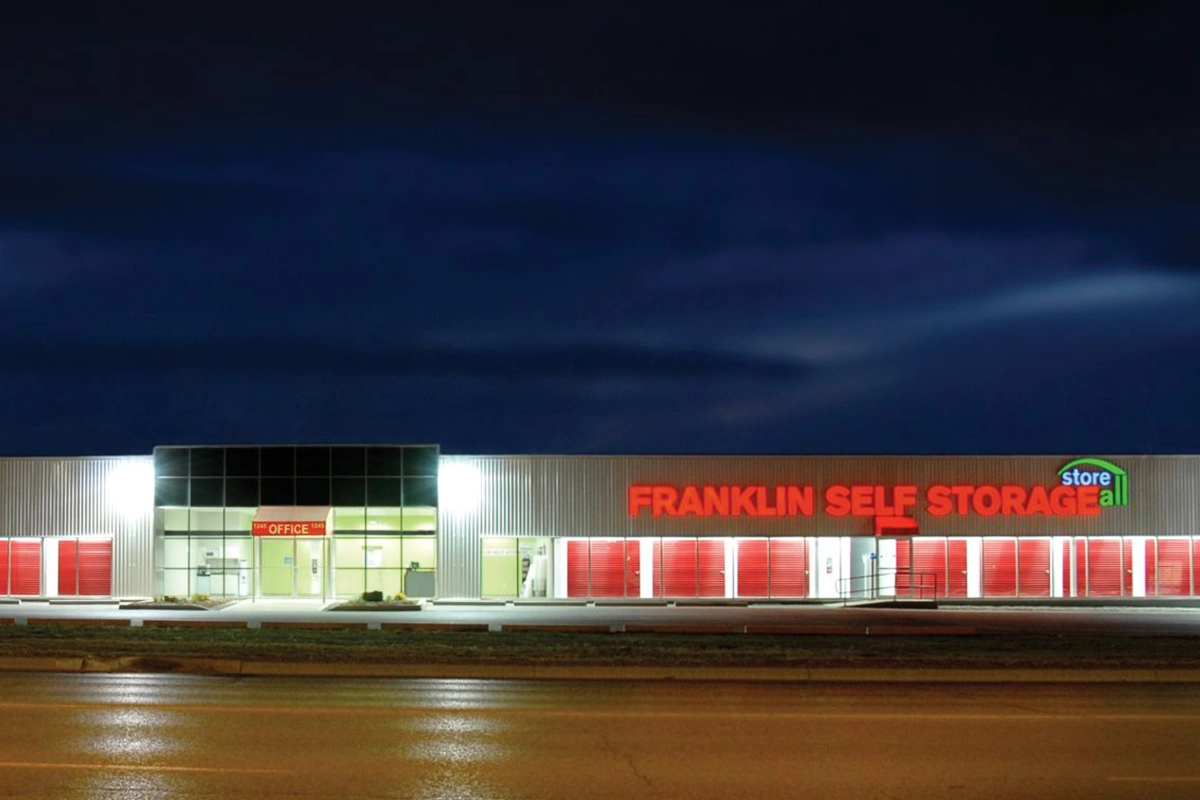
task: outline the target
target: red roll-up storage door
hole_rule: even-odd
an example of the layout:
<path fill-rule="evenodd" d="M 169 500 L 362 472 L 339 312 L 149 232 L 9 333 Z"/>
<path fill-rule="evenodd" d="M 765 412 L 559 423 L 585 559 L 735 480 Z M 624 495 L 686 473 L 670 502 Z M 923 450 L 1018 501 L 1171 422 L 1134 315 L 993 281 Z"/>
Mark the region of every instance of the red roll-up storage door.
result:
<path fill-rule="evenodd" d="M 57 544 L 58 554 L 58 594 L 62 596 L 78 596 L 78 576 L 77 553 L 78 543 L 74 540 L 59 540 Z"/>
<path fill-rule="evenodd" d="M 806 597 L 808 593 L 808 577 L 809 563 L 808 542 L 803 539 L 775 539 L 770 541 L 770 596 L 775 597 Z"/>
<path fill-rule="evenodd" d="M 947 543 L 948 564 L 947 587 L 947 597 L 967 597 L 967 543 L 965 539 L 950 539 Z"/>
<path fill-rule="evenodd" d="M 9 595 L 9 569 L 8 540 L 4 539 L 0 539 L 0 595 Z"/>
<path fill-rule="evenodd" d="M 576 539 L 567 541 L 567 591 L 568 597 L 587 597 L 589 589 L 588 581 L 589 565 L 589 541 Z"/>
<path fill-rule="evenodd" d="M 590 593 L 591 597 L 612 598 L 625 597 L 625 557 L 623 540 L 614 540 L 592 539 L 590 543 L 590 564 L 591 584 Z"/>
<path fill-rule="evenodd" d="M 654 554 L 655 571 L 654 578 L 654 596 L 659 597 L 697 597 L 697 541 L 691 540 L 669 539 L 655 543 Z"/>
<path fill-rule="evenodd" d="M 983 596 L 988 597 L 1008 597 L 1016 595 L 1016 539 L 1002 539 L 986 538 L 983 542 Z"/>
<path fill-rule="evenodd" d="M 1188 596 L 1192 594 L 1191 581 L 1192 568 L 1191 559 L 1191 542 L 1187 539 L 1177 539 L 1166 538 L 1158 540 L 1157 577 L 1157 592 L 1163 596 Z M 1153 590 L 1148 582 L 1147 587 L 1148 594 Z"/>
<path fill-rule="evenodd" d="M 699 560 L 698 571 L 699 588 L 698 595 L 702 597 L 725 597 L 725 544 L 724 540 L 701 539 L 698 543 L 698 556 Z"/>
<path fill-rule="evenodd" d="M 1049 597 L 1051 593 L 1050 558 L 1050 540 L 1037 538 L 1020 538 L 1017 543 L 1018 555 L 1019 595 L 1029 597 Z"/>
<path fill-rule="evenodd" d="M 768 573 L 768 541 L 764 539 L 740 539 L 737 544 L 737 559 L 738 597 L 765 597 L 769 596 Z"/>
<path fill-rule="evenodd" d="M 41 549 L 42 545 L 40 541 L 10 541 L 10 574 L 11 578 L 10 587 L 12 595 L 41 595 Z"/>
<path fill-rule="evenodd" d="M 112 540 L 86 540 L 80 542 L 78 548 L 79 580 L 79 594 L 83 596 L 109 596 L 112 592 Z"/>
<path fill-rule="evenodd" d="M 930 599 L 944 594 L 947 583 L 946 541 L 941 539 L 913 539 L 913 569 L 914 573 L 913 582 L 913 595 Z"/>
<path fill-rule="evenodd" d="M 911 590 L 912 549 L 913 545 L 912 539 L 895 539 L 896 553 L 895 593 L 897 597 L 909 597 Z"/>
<path fill-rule="evenodd" d="M 1087 544 L 1087 564 L 1088 596 L 1120 596 L 1122 591 L 1122 569 L 1121 565 L 1122 549 L 1120 539 L 1088 539 Z"/>

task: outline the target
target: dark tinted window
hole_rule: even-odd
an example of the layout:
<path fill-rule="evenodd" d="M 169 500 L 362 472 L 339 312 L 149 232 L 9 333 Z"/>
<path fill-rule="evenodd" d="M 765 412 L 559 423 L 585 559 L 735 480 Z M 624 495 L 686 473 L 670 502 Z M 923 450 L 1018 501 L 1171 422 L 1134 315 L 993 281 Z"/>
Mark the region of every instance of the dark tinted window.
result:
<path fill-rule="evenodd" d="M 437 506 L 437 481 L 433 478 L 413 478 L 405 477 L 404 482 L 404 490 L 403 503 L 407 506 Z"/>
<path fill-rule="evenodd" d="M 334 477 L 332 483 L 332 505 L 341 506 L 366 506 L 366 483 L 364 479 L 340 478 Z"/>
<path fill-rule="evenodd" d="M 225 474 L 229 476 L 246 477 L 259 475 L 259 455 L 258 448 L 252 447 L 233 447 L 227 448 L 225 457 L 226 469 Z"/>
<path fill-rule="evenodd" d="M 377 476 L 394 476 L 398 477 L 402 474 L 403 464 L 402 449 L 398 447 L 372 447 L 367 450 L 367 474 Z"/>
<path fill-rule="evenodd" d="M 191 506 L 224 506 L 224 481 L 220 478 L 191 478 Z"/>
<path fill-rule="evenodd" d="M 249 478 L 227 478 L 226 483 L 226 505 L 237 507 L 253 507 L 259 505 L 258 491 L 259 487 L 259 480 L 256 476 Z"/>
<path fill-rule="evenodd" d="M 279 478 L 263 477 L 261 481 L 261 500 L 260 505 L 295 505 L 295 478 Z"/>
<path fill-rule="evenodd" d="M 405 447 L 403 452 L 404 466 L 404 475 L 409 476 L 423 476 L 436 477 L 438 468 L 438 448 L 434 446 Z"/>
<path fill-rule="evenodd" d="M 155 503 L 159 506 L 188 506 L 188 480 L 184 478 L 160 478 L 155 479 Z"/>
<path fill-rule="evenodd" d="M 290 447 L 263 447 L 261 451 L 261 474 L 265 476 L 282 477 L 295 475 L 294 448 Z"/>
<path fill-rule="evenodd" d="M 366 450 L 362 447 L 333 447 L 332 452 L 332 473 L 336 476 L 362 476 L 366 474 L 365 467 Z"/>
<path fill-rule="evenodd" d="M 328 447 L 297 447 L 296 455 L 297 474 L 301 476 L 328 476 L 330 472 L 330 451 Z"/>
<path fill-rule="evenodd" d="M 189 468 L 189 454 L 187 449 L 181 448 L 159 448 L 154 452 L 155 464 L 155 475 L 162 477 L 187 477 Z"/>
<path fill-rule="evenodd" d="M 224 451 L 220 448 L 194 448 L 191 452 L 191 477 L 201 476 L 216 477 L 224 475 Z"/>
<path fill-rule="evenodd" d="M 302 478 L 297 478 L 297 486 L 296 505 L 313 505 L 320 506 L 331 505 L 331 495 L 330 480 L 326 478 Z"/>
<path fill-rule="evenodd" d="M 367 479 L 367 506 L 402 506 L 402 487 L 400 478 L 380 478 L 376 477 Z"/>

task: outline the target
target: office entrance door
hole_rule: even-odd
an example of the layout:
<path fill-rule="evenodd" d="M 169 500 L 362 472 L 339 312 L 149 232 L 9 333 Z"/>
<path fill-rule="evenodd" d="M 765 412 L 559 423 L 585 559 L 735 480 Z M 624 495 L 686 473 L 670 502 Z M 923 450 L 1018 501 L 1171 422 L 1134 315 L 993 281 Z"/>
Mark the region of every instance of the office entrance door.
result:
<path fill-rule="evenodd" d="M 259 555 L 261 596 L 265 597 L 294 598 L 324 598 L 327 557 L 327 539 L 323 537 L 280 537 L 259 539 L 260 551 Z"/>

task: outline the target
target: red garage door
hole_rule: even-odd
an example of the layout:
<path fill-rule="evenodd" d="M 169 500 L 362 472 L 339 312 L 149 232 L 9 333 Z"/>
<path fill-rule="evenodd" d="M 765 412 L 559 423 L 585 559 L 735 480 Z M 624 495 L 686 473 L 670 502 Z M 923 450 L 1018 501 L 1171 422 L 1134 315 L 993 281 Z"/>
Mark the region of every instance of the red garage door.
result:
<path fill-rule="evenodd" d="M 707 539 L 697 540 L 669 539 L 654 543 L 654 563 L 653 592 L 655 597 L 719 597 L 725 595 L 725 578 L 724 541 Z"/>
<path fill-rule="evenodd" d="M 737 544 L 737 593 L 739 597 L 769 597 L 768 565 L 769 555 L 769 544 L 767 539 L 740 539 Z"/>
<path fill-rule="evenodd" d="M 1192 581 L 1191 542 L 1187 539 L 1159 539 L 1158 544 L 1158 555 L 1156 567 L 1157 593 L 1163 596 L 1188 596 L 1192 594 Z M 1147 595 L 1154 590 L 1148 578 Z"/>
<path fill-rule="evenodd" d="M 1022 538 L 1017 541 L 1018 559 L 1018 591 L 1021 596 L 1034 597 L 1049 597 L 1051 593 L 1050 558 L 1050 539 Z"/>
<path fill-rule="evenodd" d="M 808 593 L 808 542 L 803 539 L 739 539 L 737 547 L 737 595 L 743 597 L 806 597 Z M 709 546 L 720 545 L 720 542 L 709 542 Z"/>
<path fill-rule="evenodd" d="M 1016 595 L 1016 540 L 986 538 L 983 542 L 983 596 L 988 597 L 1010 597 Z"/>
<path fill-rule="evenodd" d="M 41 595 L 41 541 L 22 541 L 12 540 L 9 547 L 10 585 L 10 595 Z"/>
<path fill-rule="evenodd" d="M 808 593 L 808 581 L 809 561 L 808 542 L 803 539 L 775 539 L 770 541 L 770 593 L 772 597 L 806 597 Z"/>
<path fill-rule="evenodd" d="M 585 598 L 589 596 L 589 573 L 590 569 L 589 540 L 574 539 L 567 542 L 567 591 L 568 597 L 577 598 Z"/>
<path fill-rule="evenodd" d="M 1087 539 L 1087 596 L 1120 596 L 1122 592 L 1122 553 L 1121 540 L 1115 539 Z"/>
<path fill-rule="evenodd" d="M 698 571 L 698 596 L 703 597 L 725 597 L 725 543 L 721 540 L 702 539 L 698 543 L 699 558 Z"/>
<path fill-rule="evenodd" d="M 58 594 L 62 596 L 107 596 L 111 594 L 112 572 L 112 541 L 88 540 L 59 540 L 58 545 Z"/>
<path fill-rule="evenodd" d="M 590 578 L 591 582 L 590 597 L 625 597 L 625 571 L 624 542 L 620 540 L 590 540 Z"/>
<path fill-rule="evenodd" d="M 637 597 L 639 593 L 639 565 L 640 542 L 615 539 L 569 540 L 567 546 L 568 597 Z"/>
<path fill-rule="evenodd" d="M 0 595 L 9 595 L 9 571 L 8 567 L 9 561 L 9 542 L 5 539 L 0 539 Z"/>
<path fill-rule="evenodd" d="M 947 558 L 946 541 L 942 539 L 929 539 L 899 539 L 896 544 L 897 571 L 896 578 L 896 596 L 936 597 L 944 596 L 947 583 Z M 964 566 L 965 564 L 965 543 L 964 545 Z"/>

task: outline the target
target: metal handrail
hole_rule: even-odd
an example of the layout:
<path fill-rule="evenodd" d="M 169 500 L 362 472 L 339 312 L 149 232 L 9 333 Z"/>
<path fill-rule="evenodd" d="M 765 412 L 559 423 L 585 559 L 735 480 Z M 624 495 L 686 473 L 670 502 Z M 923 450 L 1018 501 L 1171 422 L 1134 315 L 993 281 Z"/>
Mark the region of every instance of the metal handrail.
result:
<path fill-rule="evenodd" d="M 840 598 L 845 602 L 856 599 L 878 600 L 929 599 L 936 600 L 938 595 L 937 572 L 891 569 L 881 569 L 871 574 L 854 576 L 838 579 L 834 584 Z M 880 583 L 888 583 L 890 578 L 891 592 L 886 594 L 881 591 Z"/>

